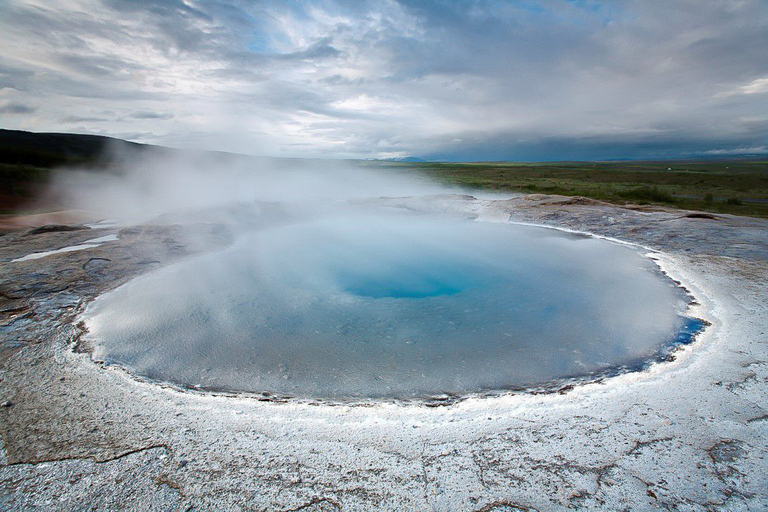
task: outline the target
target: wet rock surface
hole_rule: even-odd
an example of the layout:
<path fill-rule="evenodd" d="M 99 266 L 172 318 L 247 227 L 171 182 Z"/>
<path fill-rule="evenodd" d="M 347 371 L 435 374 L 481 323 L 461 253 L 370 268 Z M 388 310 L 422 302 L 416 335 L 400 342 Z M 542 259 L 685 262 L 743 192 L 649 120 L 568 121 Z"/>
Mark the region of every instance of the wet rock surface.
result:
<path fill-rule="evenodd" d="M 6 234 L 0 243 L 0 336 L 2 340 L 0 430 L 4 446 L 0 469 L 0 508 L 12 510 L 132 509 L 137 510 L 549 510 L 553 509 L 712 510 L 765 509 L 768 505 L 768 327 L 764 297 L 768 296 L 768 221 L 723 215 L 707 218 L 676 210 L 647 207 L 624 208 L 576 198 L 529 196 L 500 201 L 443 196 L 379 200 L 388 207 L 477 218 L 484 221 L 542 224 L 597 234 L 651 247 L 672 277 L 681 281 L 701 303 L 694 312 L 712 323 L 698 341 L 676 353 L 676 360 L 644 371 L 546 395 L 513 395 L 464 401 L 441 407 L 389 404 L 353 407 L 269 402 L 243 397 L 184 392 L 135 380 L 118 368 L 95 365 L 87 353 L 75 349 L 82 331 L 73 322 L 89 300 L 137 275 L 195 253 L 228 245 L 227 230 L 213 224 L 143 226 L 118 230 L 60 230 Z M 31 253 L 75 245 L 116 231 L 120 240 L 84 250 L 20 262 L 10 261 Z"/>
<path fill-rule="evenodd" d="M 0 237 L 0 260 L 3 266 L 0 275 L 0 358 L 8 357 L 7 351 L 44 341 L 52 335 L 58 326 L 71 322 L 72 316 L 86 303 L 102 292 L 113 288 L 133 277 L 145 272 L 154 265 L 168 264 L 190 254 L 225 246 L 230 240 L 226 231 L 211 225 L 179 227 L 181 226 L 146 226 L 116 230 L 95 230 L 80 226 L 45 226 Z M 25 261 L 12 261 L 30 254 L 79 245 L 89 240 L 114 233 L 119 236 L 119 240 L 84 250 L 50 255 L 43 258 Z M 195 240 L 206 240 L 203 245 Z"/>

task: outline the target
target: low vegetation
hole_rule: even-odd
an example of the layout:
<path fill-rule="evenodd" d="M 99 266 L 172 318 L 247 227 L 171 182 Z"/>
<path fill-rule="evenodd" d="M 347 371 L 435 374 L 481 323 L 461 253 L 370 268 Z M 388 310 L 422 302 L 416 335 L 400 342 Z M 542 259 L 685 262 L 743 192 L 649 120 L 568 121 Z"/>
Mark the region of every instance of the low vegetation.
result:
<path fill-rule="evenodd" d="M 371 164 L 389 167 L 398 167 L 403 171 L 421 174 L 467 189 L 484 189 L 531 193 L 557 194 L 588 197 L 613 203 L 655 204 L 688 209 L 761 217 L 768 217 L 768 161 L 749 159 L 737 160 L 621 162 L 475 163 L 377 163 Z"/>

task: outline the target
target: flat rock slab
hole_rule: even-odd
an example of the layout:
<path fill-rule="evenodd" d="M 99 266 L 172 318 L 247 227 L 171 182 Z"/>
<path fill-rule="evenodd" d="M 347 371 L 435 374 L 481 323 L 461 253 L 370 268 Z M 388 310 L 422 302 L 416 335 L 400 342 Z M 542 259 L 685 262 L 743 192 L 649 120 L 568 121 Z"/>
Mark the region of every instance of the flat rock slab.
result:
<path fill-rule="evenodd" d="M 75 350 L 81 331 L 73 322 L 89 300 L 139 274 L 197 252 L 223 247 L 230 241 L 225 229 L 217 225 L 143 226 L 117 232 L 120 240 L 91 249 L 11 264 L 11 260 L 32 252 L 74 245 L 111 232 L 55 231 L 36 234 L 15 233 L 2 238 L 0 281 L 3 346 L 0 421 L 5 456 L 0 463 L 0 508 L 21 510 L 126 509 L 139 510 L 460 510 L 495 511 L 573 509 L 586 510 L 756 510 L 768 508 L 768 342 L 765 298 L 768 293 L 768 221 L 723 215 L 707 218 L 676 210 L 621 207 L 554 196 L 521 197 L 503 201 L 479 200 L 465 196 L 381 200 L 387 207 L 472 217 L 482 221 L 531 223 L 592 233 L 649 247 L 669 275 L 685 284 L 699 303 L 692 312 L 713 323 L 695 343 L 677 352 L 675 361 L 553 394 L 511 394 L 493 398 L 471 398 L 443 407 L 388 403 L 353 406 L 266 402 L 247 397 L 185 392 L 134 379 L 119 368 L 95 365 L 87 353 Z"/>

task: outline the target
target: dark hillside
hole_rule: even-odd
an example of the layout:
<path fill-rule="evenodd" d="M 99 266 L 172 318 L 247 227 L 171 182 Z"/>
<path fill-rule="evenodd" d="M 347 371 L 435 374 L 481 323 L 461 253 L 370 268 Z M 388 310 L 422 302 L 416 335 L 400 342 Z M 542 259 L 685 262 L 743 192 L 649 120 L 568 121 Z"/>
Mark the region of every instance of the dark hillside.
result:
<path fill-rule="evenodd" d="M 109 157 L 109 149 L 133 151 L 141 151 L 152 146 L 139 144 L 102 136 L 59 133 L 36 133 L 21 131 L 0 129 L 0 164 L 24 165 L 45 168 L 66 165 L 85 165 L 100 162 Z"/>
<path fill-rule="evenodd" d="M 152 150 L 163 151 L 168 149 L 156 146 L 144 145 L 113 138 L 101 136 L 61 133 L 37 133 L 22 131 L 0 129 L 0 213 L 16 213 L 25 209 L 32 199 L 39 197 L 50 179 L 54 168 L 85 168 L 102 169 L 119 165 L 121 158 Z M 54 209 L 57 205 L 48 205 Z"/>

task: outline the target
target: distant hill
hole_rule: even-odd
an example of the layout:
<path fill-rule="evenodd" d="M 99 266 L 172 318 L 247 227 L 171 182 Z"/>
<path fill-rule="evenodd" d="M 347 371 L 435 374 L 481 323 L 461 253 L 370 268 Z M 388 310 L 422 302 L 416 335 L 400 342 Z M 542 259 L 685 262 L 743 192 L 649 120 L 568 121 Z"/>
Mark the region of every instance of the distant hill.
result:
<path fill-rule="evenodd" d="M 0 129 L 0 214 L 16 213 L 28 207 L 32 199 L 39 198 L 45 190 L 47 199 L 54 191 L 48 186 L 55 172 L 73 169 L 100 172 L 121 172 L 141 155 L 178 156 L 200 162 L 210 161 L 213 169 L 218 165 L 228 162 L 244 162 L 258 164 L 267 161 L 276 167 L 294 165 L 295 159 L 287 159 L 253 156 L 231 153 L 201 150 L 184 150 L 131 142 L 111 137 L 64 133 L 38 133 L 14 130 Z M 56 208 L 55 204 L 47 204 L 46 208 Z"/>
<path fill-rule="evenodd" d="M 141 151 L 151 148 L 160 148 L 102 136 L 61 133 L 37 133 L 22 131 L 0 129 L 0 164 L 21 165 L 44 168 L 48 168 L 66 165 L 82 165 L 104 163 L 119 153 Z"/>
<path fill-rule="evenodd" d="M 124 158 L 148 151 L 172 151 L 162 147 L 139 144 L 113 138 L 101 136 L 61 133 L 35 133 L 23 131 L 0 129 L 0 214 L 17 212 L 34 198 L 39 197 L 52 176 L 53 169 L 71 167 L 101 169 L 119 165 Z"/>

